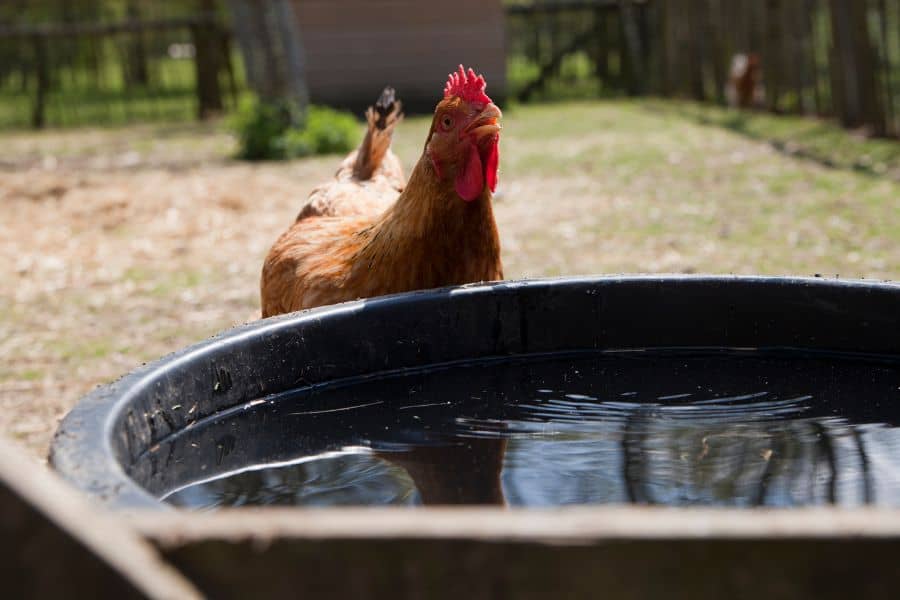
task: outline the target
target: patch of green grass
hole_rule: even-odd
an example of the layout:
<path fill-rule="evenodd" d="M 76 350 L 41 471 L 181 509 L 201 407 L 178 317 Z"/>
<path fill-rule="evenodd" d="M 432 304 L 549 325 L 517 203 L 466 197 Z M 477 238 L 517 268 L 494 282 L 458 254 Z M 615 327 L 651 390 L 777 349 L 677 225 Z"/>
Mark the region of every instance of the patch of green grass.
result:
<path fill-rule="evenodd" d="M 170 296 L 182 291 L 198 287 L 202 284 L 210 282 L 213 276 L 210 272 L 200 269 L 195 270 L 159 271 L 144 267 L 135 266 L 126 269 L 121 278 L 126 281 L 131 281 L 144 286 L 151 295 L 162 298 Z"/>
<path fill-rule="evenodd" d="M 130 267 L 122 274 L 122 279 L 126 281 L 132 281 L 136 283 L 140 283 L 152 279 L 154 275 L 152 271 L 143 267 Z"/>
<path fill-rule="evenodd" d="M 796 186 L 805 184 L 805 179 L 799 173 L 792 171 L 780 173 L 774 174 L 767 179 L 766 184 L 767 190 L 770 194 L 778 196 L 785 194 L 790 191 Z"/>
<path fill-rule="evenodd" d="M 36 381 L 44 378 L 45 374 L 43 371 L 36 369 L 27 369 L 18 373 L 18 378 L 27 381 Z"/>
<path fill-rule="evenodd" d="M 88 360 L 105 358 L 114 351 L 115 345 L 111 339 L 101 338 L 100 339 L 68 340 L 58 342 L 55 347 L 55 353 L 64 360 L 77 364 Z"/>
<path fill-rule="evenodd" d="M 154 284 L 150 289 L 150 293 L 154 296 L 162 298 L 171 296 L 187 289 L 195 288 L 208 279 L 208 275 L 204 272 L 199 270 L 183 270 L 169 273 L 163 273 L 153 276 Z"/>
<path fill-rule="evenodd" d="M 692 119 L 701 124 L 722 127 L 749 137 L 770 142 L 777 149 L 791 155 L 814 160 L 826 166 L 843 169 L 850 169 L 873 175 L 888 175 L 900 180 L 900 143 L 894 140 L 868 138 L 848 131 L 836 124 L 816 118 L 778 115 L 761 112 L 740 111 L 709 105 L 686 102 L 659 101 L 647 103 L 648 108 L 682 116 Z"/>

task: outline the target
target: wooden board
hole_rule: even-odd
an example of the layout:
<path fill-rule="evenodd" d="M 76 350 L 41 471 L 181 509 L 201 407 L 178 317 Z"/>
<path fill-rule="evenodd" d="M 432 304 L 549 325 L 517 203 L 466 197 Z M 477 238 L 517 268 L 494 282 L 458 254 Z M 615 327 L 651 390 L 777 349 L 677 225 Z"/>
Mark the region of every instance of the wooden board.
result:
<path fill-rule="evenodd" d="M 120 517 L 99 515 L 84 496 L 73 490 L 19 449 L 0 439 L 0 578 L 3 598 L 170 598 L 187 599 L 200 597 L 195 588 L 159 559 L 155 551 L 124 524 Z"/>
<path fill-rule="evenodd" d="M 263 589 L 267 598 L 310 597 L 347 598 L 561 598 L 574 597 L 698 599 L 729 598 L 893 598 L 900 580 L 900 512 L 881 510 L 788 510 L 784 511 L 682 510 L 641 508 L 536 510 L 471 509 L 402 509 L 314 510 L 244 509 L 208 514 L 173 513 L 134 516 L 131 522 L 204 592 L 216 598 L 241 598 Z"/>

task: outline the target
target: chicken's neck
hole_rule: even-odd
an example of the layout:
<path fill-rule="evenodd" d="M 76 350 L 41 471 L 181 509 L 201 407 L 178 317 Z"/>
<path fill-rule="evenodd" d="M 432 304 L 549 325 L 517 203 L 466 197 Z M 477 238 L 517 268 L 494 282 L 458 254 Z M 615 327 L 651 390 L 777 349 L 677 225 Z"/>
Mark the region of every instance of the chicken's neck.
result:
<path fill-rule="evenodd" d="M 492 210 L 490 192 L 486 189 L 481 197 L 471 202 L 463 201 L 456 192 L 452 181 L 439 180 L 429 159 L 423 156 L 412 172 L 405 188 L 396 201 L 365 234 L 366 239 L 357 256 L 351 277 L 372 295 L 383 294 L 483 281 L 503 279 L 499 238 Z"/>

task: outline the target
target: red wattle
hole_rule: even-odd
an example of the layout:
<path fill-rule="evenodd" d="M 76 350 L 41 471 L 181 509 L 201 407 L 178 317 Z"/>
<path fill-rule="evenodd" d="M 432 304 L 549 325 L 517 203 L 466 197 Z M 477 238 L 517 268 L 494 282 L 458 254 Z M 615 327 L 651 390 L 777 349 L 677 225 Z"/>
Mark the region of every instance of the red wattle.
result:
<path fill-rule="evenodd" d="M 499 143 L 495 141 L 491 146 L 485 162 L 485 173 L 487 184 L 491 192 L 495 192 L 498 181 L 499 153 Z"/>
<path fill-rule="evenodd" d="M 481 194 L 485 185 L 482 161 L 477 148 L 473 144 L 469 151 L 469 155 L 462 169 L 458 172 L 455 182 L 455 189 L 462 199 L 468 201 L 472 201 L 478 198 Z"/>

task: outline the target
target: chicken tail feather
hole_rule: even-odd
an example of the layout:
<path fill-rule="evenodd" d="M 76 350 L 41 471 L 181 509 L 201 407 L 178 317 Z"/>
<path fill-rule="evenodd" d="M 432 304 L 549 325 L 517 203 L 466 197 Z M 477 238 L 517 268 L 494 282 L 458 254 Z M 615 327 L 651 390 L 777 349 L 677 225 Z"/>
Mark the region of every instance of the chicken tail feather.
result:
<path fill-rule="evenodd" d="M 396 97 L 394 89 L 389 86 L 384 89 L 374 106 L 370 106 L 366 111 L 367 131 L 359 150 L 353 170 L 353 176 L 359 180 L 368 180 L 376 172 L 390 147 L 394 128 L 403 117 L 402 104 Z"/>

